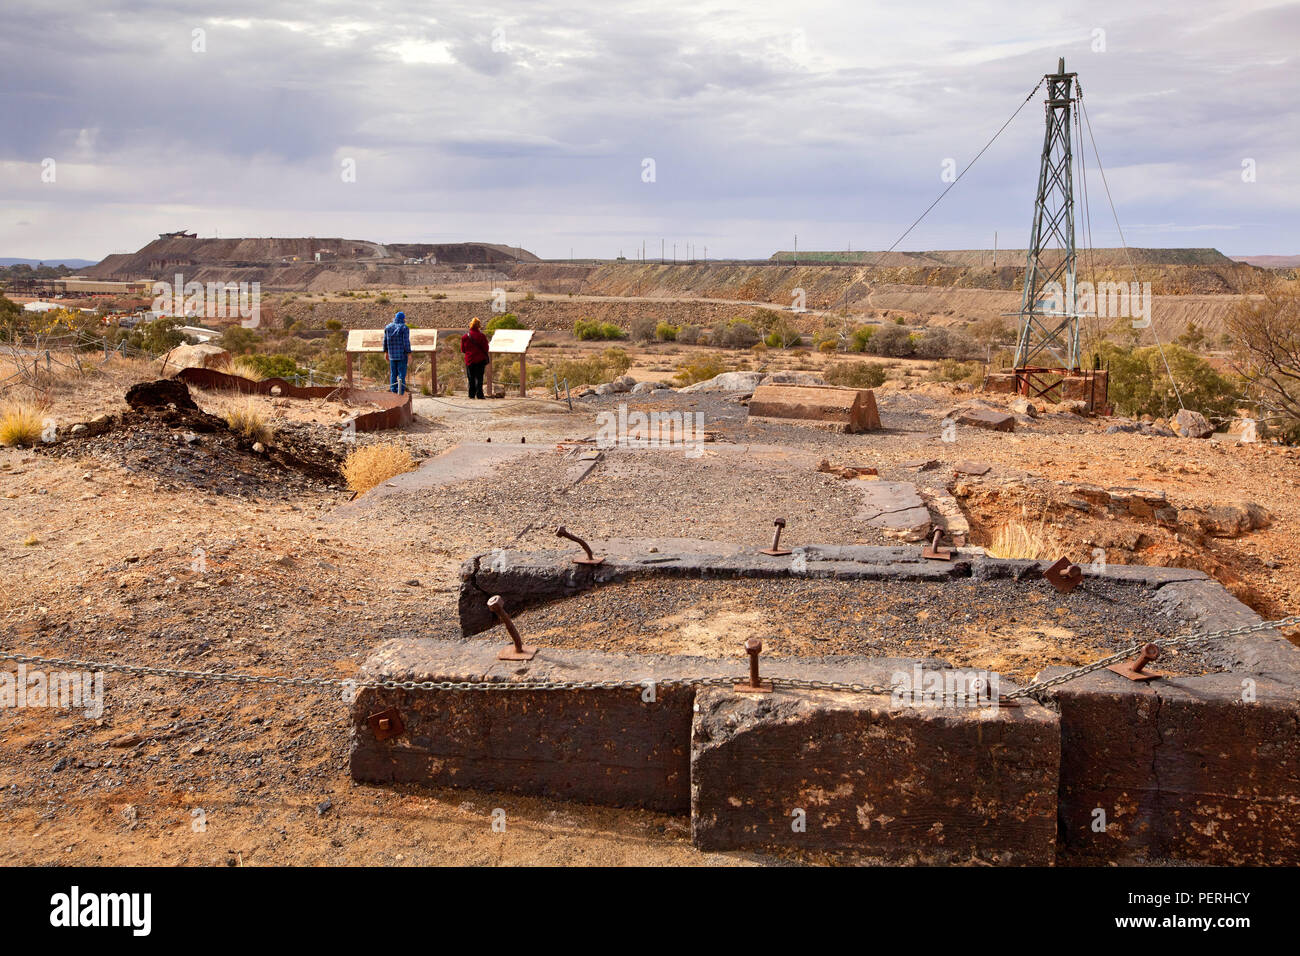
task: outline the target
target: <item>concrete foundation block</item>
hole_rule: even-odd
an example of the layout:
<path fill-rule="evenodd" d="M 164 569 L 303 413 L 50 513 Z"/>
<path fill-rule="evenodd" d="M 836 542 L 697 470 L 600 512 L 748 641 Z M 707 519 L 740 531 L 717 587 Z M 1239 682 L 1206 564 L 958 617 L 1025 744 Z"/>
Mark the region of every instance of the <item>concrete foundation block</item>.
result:
<path fill-rule="evenodd" d="M 1055 853 L 1059 729 L 1056 714 L 1031 702 L 1021 708 L 937 708 L 892 706 L 889 697 L 854 694 L 779 692 L 753 697 L 711 688 L 698 693 L 691 752 L 692 836 L 697 846 L 708 851 L 761 847 L 865 853 L 891 861 L 930 864 L 981 861 L 1002 864 L 1051 864 Z M 795 827 L 798 810 L 803 812 L 804 832 Z"/>

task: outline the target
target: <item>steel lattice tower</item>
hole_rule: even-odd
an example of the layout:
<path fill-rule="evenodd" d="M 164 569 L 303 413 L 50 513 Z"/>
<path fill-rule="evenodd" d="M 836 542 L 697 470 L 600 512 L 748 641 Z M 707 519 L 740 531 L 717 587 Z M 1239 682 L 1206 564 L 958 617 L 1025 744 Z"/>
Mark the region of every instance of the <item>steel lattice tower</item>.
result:
<path fill-rule="evenodd" d="M 1014 364 L 1017 369 L 1032 368 L 1079 369 L 1080 324 L 1074 301 L 1076 262 L 1071 126 L 1075 73 L 1066 73 L 1062 56 L 1056 74 L 1046 74 L 1045 133 L 1022 298 L 1018 338 Z M 1044 311 L 1050 307 L 1044 299 L 1048 285 L 1054 282 L 1066 293 L 1063 310 Z"/>

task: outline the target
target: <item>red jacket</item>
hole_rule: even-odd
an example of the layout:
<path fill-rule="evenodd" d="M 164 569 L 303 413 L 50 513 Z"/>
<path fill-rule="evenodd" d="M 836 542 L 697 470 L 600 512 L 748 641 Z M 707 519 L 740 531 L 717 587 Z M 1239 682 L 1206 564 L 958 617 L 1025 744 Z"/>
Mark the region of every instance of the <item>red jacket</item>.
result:
<path fill-rule="evenodd" d="M 461 337 L 461 349 L 466 366 L 476 363 L 489 360 L 489 343 L 487 337 L 478 329 L 472 329 Z"/>

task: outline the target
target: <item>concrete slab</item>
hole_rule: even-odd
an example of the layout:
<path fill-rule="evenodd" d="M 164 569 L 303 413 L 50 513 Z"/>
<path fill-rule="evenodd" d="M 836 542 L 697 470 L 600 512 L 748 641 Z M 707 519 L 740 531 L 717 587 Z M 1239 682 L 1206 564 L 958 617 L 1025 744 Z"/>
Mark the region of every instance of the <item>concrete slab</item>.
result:
<path fill-rule="evenodd" d="M 931 528 L 931 516 L 915 485 L 907 482 L 858 482 L 852 486 L 860 495 L 861 507 L 856 517 L 873 527 L 908 540 L 922 540 Z"/>

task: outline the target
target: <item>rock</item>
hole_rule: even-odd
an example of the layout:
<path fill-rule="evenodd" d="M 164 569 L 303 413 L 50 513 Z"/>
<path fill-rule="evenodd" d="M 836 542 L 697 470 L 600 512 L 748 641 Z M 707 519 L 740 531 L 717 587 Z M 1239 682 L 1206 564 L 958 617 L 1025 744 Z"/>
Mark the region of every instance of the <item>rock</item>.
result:
<path fill-rule="evenodd" d="M 1106 434 L 1133 433 L 1142 431 L 1142 426 L 1136 422 L 1128 421 L 1121 421 L 1111 425 L 1106 430 Z"/>
<path fill-rule="evenodd" d="M 1179 437 L 1201 439 L 1208 438 L 1213 432 L 1213 427 L 1201 413 L 1187 409 L 1181 409 L 1172 419 L 1171 424 L 1174 431 Z"/>
<path fill-rule="evenodd" d="M 165 355 L 160 370 L 163 375 L 172 375 L 186 368 L 207 368 L 230 372 L 232 365 L 232 357 L 230 352 L 217 346 L 207 343 L 194 345 L 181 345 Z"/>
<path fill-rule="evenodd" d="M 647 394 L 654 391 L 654 384 L 647 382 L 641 382 L 633 386 L 630 390 L 630 394 Z"/>
<path fill-rule="evenodd" d="M 749 371 L 724 372 L 714 378 L 680 389 L 682 393 L 729 391 L 739 392 L 752 392 L 761 382 L 766 373 Z"/>
<path fill-rule="evenodd" d="M 615 390 L 611 384 L 607 383 L 595 386 L 594 393 L 598 396 L 607 396 L 614 393 Z"/>
<path fill-rule="evenodd" d="M 87 431 L 87 426 L 83 423 L 78 423 L 73 425 L 70 431 L 74 435 L 79 435 Z"/>
<path fill-rule="evenodd" d="M 332 799 L 327 798 L 316 806 L 316 811 L 319 816 L 324 816 L 332 807 Z"/>
<path fill-rule="evenodd" d="M 1030 418 L 1037 418 L 1039 414 L 1039 409 L 1027 399 L 1023 397 L 1017 397 L 1011 404 L 1011 410 L 1016 414 L 1024 415 Z"/>
<path fill-rule="evenodd" d="M 981 476 L 987 473 L 991 470 L 992 466 L 987 463 L 979 461 L 964 460 L 957 463 L 954 468 L 955 474 L 962 475 Z"/>
<path fill-rule="evenodd" d="M 256 453 L 261 454 L 265 452 L 265 446 L 260 442 L 255 442 L 252 447 L 252 450 Z"/>
<path fill-rule="evenodd" d="M 163 379 L 158 381 L 137 383 L 127 390 L 125 400 L 130 407 L 137 410 L 164 408 L 170 406 L 175 409 L 181 408 L 197 411 L 198 407 L 190 395 L 187 385 L 183 382 L 172 379 Z"/>
<path fill-rule="evenodd" d="M 656 387 L 651 393 L 652 397 L 661 397 L 675 394 L 676 389 L 669 387 Z"/>
<path fill-rule="evenodd" d="M 183 441 L 187 444 L 191 445 L 196 443 L 200 440 L 195 433 L 187 431 L 183 435 Z"/>
<path fill-rule="evenodd" d="M 948 417 L 956 419 L 958 424 L 1001 432 L 1013 432 L 1015 425 L 1015 418 L 1011 415 L 988 408 L 974 407 L 954 410 Z"/>
<path fill-rule="evenodd" d="M 1255 530 L 1269 527 L 1273 520 L 1270 512 L 1258 503 L 1247 501 L 1236 501 L 1210 506 L 1197 516 L 1197 523 L 1200 529 L 1211 535 L 1219 537 L 1236 537 Z"/>
<path fill-rule="evenodd" d="M 629 375 L 623 375 L 613 380 L 610 384 L 611 389 L 615 392 L 620 393 L 630 392 L 637 383 L 635 379 Z"/>

